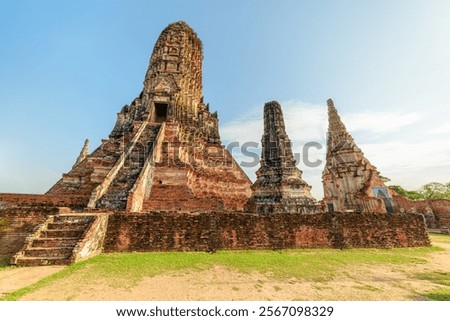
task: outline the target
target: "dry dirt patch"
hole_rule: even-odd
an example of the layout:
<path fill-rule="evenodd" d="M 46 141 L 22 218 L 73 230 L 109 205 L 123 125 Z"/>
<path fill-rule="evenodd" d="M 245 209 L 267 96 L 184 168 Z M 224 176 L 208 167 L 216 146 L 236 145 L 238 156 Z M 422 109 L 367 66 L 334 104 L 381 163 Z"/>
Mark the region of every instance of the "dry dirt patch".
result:
<path fill-rule="evenodd" d="M 65 266 L 43 266 L 41 267 L 27 267 L 6 269 L 0 271 L 0 297 L 36 282 L 47 276 L 62 270 Z"/>

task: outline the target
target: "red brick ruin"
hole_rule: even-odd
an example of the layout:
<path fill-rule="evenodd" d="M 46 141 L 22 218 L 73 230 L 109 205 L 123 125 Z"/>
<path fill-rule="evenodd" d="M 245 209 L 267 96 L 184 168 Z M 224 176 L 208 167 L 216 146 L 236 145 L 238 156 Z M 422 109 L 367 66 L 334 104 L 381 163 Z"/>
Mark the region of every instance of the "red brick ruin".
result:
<path fill-rule="evenodd" d="M 327 162 L 323 173 L 324 201 L 316 201 L 310 194 L 310 187 L 301 177 L 302 172 L 296 167 L 284 122 L 281 106 L 276 101 L 264 105 L 264 127 L 261 161 L 256 182 L 252 183 L 229 152 L 221 145 L 217 112 L 211 113 L 209 104 L 205 103 L 202 94 L 202 43 L 193 30 L 184 22 L 175 22 L 164 29 L 157 41 L 152 54 L 141 94 L 119 112 L 113 131 L 91 154 L 87 139 L 72 169 L 44 195 L 0 194 L 0 255 L 10 257 L 10 264 L 25 265 L 70 264 L 105 251 L 212 251 L 222 249 L 249 249 L 386 247 L 426 246 L 430 244 L 423 214 L 433 213 L 433 225 L 448 219 L 449 201 L 416 205 L 392 193 L 383 183 L 375 167 L 365 158 L 343 125 L 331 100 L 328 101 L 329 125 Z"/>

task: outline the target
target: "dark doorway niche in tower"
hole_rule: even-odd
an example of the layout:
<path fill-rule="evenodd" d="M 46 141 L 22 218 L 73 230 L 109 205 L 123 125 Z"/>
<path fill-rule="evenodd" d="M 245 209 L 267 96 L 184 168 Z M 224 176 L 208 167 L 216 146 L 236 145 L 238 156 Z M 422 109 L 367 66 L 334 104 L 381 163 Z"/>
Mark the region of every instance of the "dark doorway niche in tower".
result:
<path fill-rule="evenodd" d="M 373 190 L 376 197 L 382 199 L 384 203 L 386 210 L 389 213 L 393 213 L 393 207 L 392 202 L 388 195 L 386 188 L 382 187 L 373 187 Z"/>
<path fill-rule="evenodd" d="M 167 117 L 168 108 L 168 104 L 166 103 L 155 103 L 155 113 L 154 122 L 159 123 L 161 123 L 165 121 Z"/>

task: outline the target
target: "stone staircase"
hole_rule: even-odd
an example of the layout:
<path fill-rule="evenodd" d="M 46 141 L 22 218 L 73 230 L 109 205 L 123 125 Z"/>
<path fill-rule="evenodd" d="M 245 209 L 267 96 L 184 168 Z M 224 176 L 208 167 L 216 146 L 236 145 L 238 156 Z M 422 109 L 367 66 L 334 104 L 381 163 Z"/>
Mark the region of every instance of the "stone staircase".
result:
<path fill-rule="evenodd" d="M 72 258 L 75 247 L 84 235 L 84 233 L 91 225 L 95 217 L 88 215 L 83 215 L 73 214 L 71 215 L 64 215 L 50 216 L 37 230 L 34 234 L 28 237 L 24 246 L 21 251 L 12 258 L 11 263 L 18 266 L 64 265 L 72 263 L 71 256 Z"/>
<path fill-rule="evenodd" d="M 133 187 L 143 168 L 146 158 L 152 156 L 153 146 L 161 125 L 159 124 L 148 124 L 144 131 L 129 155 L 126 157 L 124 166 L 120 170 L 112 182 L 107 191 L 97 202 L 97 208 L 112 208 L 125 209 L 127 202 L 129 190 Z"/>

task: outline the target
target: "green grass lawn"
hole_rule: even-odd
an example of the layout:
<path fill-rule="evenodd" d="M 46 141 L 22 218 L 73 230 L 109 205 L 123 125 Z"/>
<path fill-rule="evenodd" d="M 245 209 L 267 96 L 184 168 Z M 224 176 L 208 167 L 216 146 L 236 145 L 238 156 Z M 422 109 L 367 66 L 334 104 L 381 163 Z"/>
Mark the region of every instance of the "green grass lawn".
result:
<path fill-rule="evenodd" d="M 431 241 L 434 242 L 449 243 L 450 245 L 450 234 L 443 234 L 433 233 L 429 233 Z"/>
<path fill-rule="evenodd" d="M 215 265 L 220 265 L 244 273 L 258 272 L 263 274 L 270 273 L 270 277 L 281 280 L 285 280 L 291 278 L 304 279 L 320 283 L 332 279 L 344 270 L 351 270 L 351 265 L 386 265 L 409 266 L 417 264 L 425 264 L 430 253 L 445 250 L 436 246 L 429 247 L 381 249 L 350 249 L 346 250 L 328 249 L 304 249 L 273 251 L 268 250 L 254 251 L 219 251 L 213 254 L 203 252 L 119 253 L 103 254 L 82 262 L 77 263 L 32 285 L 9 294 L 1 300 L 16 300 L 25 294 L 72 275 L 77 275 L 81 283 L 86 285 L 96 281 L 106 280 L 112 286 L 126 289 L 135 286 L 145 277 L 151 277 L 163 273 L 187 270 L 205 270 Z M 432 300 L 450 298 L 450 286 L 449 273 L 437 271 L 428 273 L 417 274 L 411 277 L 427 281 L 447 287 L 436 292 L 423 294 Z M 431 235 L 432 242 L 450 242 L 450 235 Z"/>

